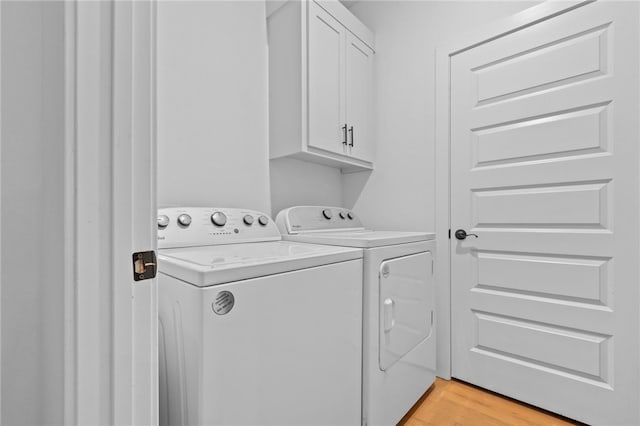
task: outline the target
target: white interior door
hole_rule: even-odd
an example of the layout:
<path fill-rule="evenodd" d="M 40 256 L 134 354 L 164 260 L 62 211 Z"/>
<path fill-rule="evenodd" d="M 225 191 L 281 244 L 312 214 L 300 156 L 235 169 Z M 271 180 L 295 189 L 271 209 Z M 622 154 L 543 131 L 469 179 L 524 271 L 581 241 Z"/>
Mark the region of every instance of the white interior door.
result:
<path fill-rule="evenodd" d="M 349 153 L 356 158 L 367 161 L 373 161 L 373 143 L 371 134 L 373 111 L 373 51 L 353 34 L 347 32 L 346 57 L 346 88 L 347 92 L 346 101 L 346 116 L 348 127 L 348 135 Z"/>
<path fill-rule="evenodd" d="M 346 30 L 338 21 L 313 1 L 309 1 L 308 46 L 308 93 L 309 146 L 336 153 L 347 154 L 346 138 L 344 102 L 345 93 L 344 82 L 345 65 L 344 50 Z"/>
<path fill-rule="evenodd" d="M 461 241 L 451 237 L 452 316 L 452 376 L 587 423 L 631 425 L 640 423 L 638 406 L 639 274 L 638 93 L 639 8 L 636 2 L 599 2 L 582 5 L 451 56 L 451 231 L 461 228 L 478 235 Z"/>

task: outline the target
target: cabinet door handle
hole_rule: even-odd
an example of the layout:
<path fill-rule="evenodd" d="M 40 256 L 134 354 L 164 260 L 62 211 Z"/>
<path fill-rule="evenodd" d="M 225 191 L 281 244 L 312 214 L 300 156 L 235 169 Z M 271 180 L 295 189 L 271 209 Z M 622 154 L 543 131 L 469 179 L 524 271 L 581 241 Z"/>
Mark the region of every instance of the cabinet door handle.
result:
<path fill-rule="evenodd" d="M 348 145 L 351 147 L 355 146 L 354 145 L 354 128 L 352 125 L 349 129 L 349 131 L 351 135 L 351 143 Z"/>
<path fill-rule="evenodd" d="M 347 144 L 347 124 L 345 123 L 346 124 L 342 127 L 344 138 L 342 144 L 346 146 Z"/>

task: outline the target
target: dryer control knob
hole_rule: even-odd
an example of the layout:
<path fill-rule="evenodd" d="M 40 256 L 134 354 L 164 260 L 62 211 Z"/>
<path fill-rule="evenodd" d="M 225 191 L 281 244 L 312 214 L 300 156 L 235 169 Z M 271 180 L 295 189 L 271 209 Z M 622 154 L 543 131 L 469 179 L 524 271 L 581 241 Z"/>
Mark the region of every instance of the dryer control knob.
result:
<path fill-rule="evenodd" d="M 166 215 L 159 215 L 157 219 L 157 225 L 159 229 L 163 229 L 167 227 L 169 223 L 169 217 Z"/>
<path fill-rule="evenodd" d="M 345 212 L 341 211 L 339 214 L 339 216 L 341 219 L 345 219 L 347 217 Z"/>
<path fill-rule="evenodd" d="M 259 225 L 266 226 L 269 222 L 269 218 L 266 216 L 263 215 L 258 218 Z"/>
<path fill-rule="evenodd" d="M 323 216 L 328 220 L 330 220 L 332 217 L 332 211 L 329 209 L 324 209 L 322 212 Z"/>
<path fill-rule="evenodd" d="M 354 215 L 350 212 L 349 213 L 348 211 L 347 216 L 350 220 L 353 220 L 354 219 Z"/>
<path fill-rule="evenodd" d="M 211 216 L 211 222 L 215 225 L 220 227 L 225 225 L 227 221 L 227 217 L 224 213 L 217 211 L 219 212 L 214 212 Z"/>
<path fill-rule="evenodd" d="M 179 215 L 177 220 L 180 225 L 187 227 L 191 224 L 192 220 L 191 216 L 187 214 L 182 214 L 180 215 Z"/>
<path fill-rule="evenodd" d="M 243 218 L 243 222 L 247 225 L 250 226 L 253 224 L 254 220 L 253 216 L 249 215 L 245 215 Z"/>

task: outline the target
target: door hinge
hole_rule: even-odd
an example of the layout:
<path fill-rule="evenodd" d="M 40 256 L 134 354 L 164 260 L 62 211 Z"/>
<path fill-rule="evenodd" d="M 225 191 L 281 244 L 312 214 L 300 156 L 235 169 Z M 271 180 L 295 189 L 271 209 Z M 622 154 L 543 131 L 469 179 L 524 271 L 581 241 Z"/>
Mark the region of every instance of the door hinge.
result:
<path fill-rule="evenodd" d="M 449 229 L 448 232 L 448 238 L 451 239 L 451 229 Z"/>
<path fill-rule="evenodd" d="M 133 253 L 132 257 L 133 263 L 133 270 L 134 280 L 138 281 L 156 278 L 157 266 L 156 254 L 153 250 L 151 251 L 139 252 Z"/>

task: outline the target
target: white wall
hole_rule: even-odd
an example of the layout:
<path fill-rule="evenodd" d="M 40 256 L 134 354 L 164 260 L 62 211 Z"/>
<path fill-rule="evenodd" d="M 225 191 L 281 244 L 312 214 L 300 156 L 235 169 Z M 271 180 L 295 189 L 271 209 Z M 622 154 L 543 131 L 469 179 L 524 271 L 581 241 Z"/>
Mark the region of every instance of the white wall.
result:
<path fill-rule="evenodd" d="M 270 213 L 268 145 L 268 58 L 264 1 L 161 1 L 158 5 L 157 99 L 158 103 L 158 201 L 160 206 L 177 205 L 210 205 L 230 207 L 247 207 Z"/>
<path fill-rule="evenodd" d="M 64 2 L 37 1 L 3 1 L 1 5 L 2 120 L 1 199 L 2 256 L 1 273 L 2 291 L 1 306 L 2 368 L 2 416 L 0 423 L 8 425 L 43 425 L 63 423 L 64 323 L 64 104 Z"/>
<path fill-rule="evenodd" d="M 339 169 L 289 158 L 281 158 L 270 161 L 271 201 L 273 218 L 282 209 L 296 205 L 317 205 L 342 206 L 343 201 L 342 180 L 342 175 Z"/>
<path fill-rule="evenodd" d="M 521 1 L 470 1 L 464 2 L 442 1 L 361 1 L 352 6 L 351 11 L 376 34 L 376 72 L 375 87 L 377 98 L 376 127 L 377 141 L 377 158 L 374 172 L 344 175 L 344 205 L 356 212 L 368 226 L 380 229 L 433 231 L 435 224 L 434 193 L 435 189 L 434 174 L 434 103 L 435 85 L 434 81 L 435 47 L 472 28 L 516 13 L 538 3 Z"/>
<path fill-rule="evenodd" d="M 299 204 L 320 204 L 343 205 L 341 172 L 337 169 L 290 159 L 268 160 L 268 52 L 264 1 L 161 1 L 158 5 L 158 198 L 160 206 L 177 205 L 211 205 L 254 208 L 274 215 L 283 208 Z"/>

